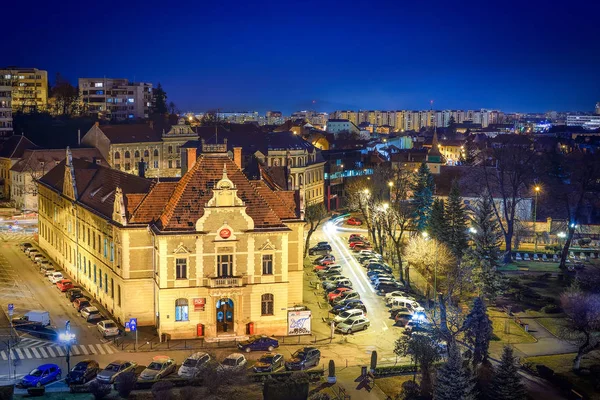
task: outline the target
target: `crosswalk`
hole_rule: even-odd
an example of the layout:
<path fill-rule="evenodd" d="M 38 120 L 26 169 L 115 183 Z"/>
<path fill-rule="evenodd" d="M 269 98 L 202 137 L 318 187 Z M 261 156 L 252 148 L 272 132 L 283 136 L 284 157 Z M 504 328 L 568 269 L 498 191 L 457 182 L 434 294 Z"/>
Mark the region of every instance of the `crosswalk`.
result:
<path fill-rule="evenodd" d="M 0 231 L 0 239 L 6 241 L 23 241 L 32 240 L 34 236 L 33 237 L 33 233 L 29 232 L 18 232 L 4 231 Z"/>
<path fill-rule="evenodd" d="M 54 345 L 48 345 L 46 341 L 46 345 L 32 345 L 21 346 L 21 344 L 9 350 L 0 351 L 0 356 L 5 362 L 10 358 L 12 360 L 21 359 L 41 359 L 61 357 L 65 357 L 67 353 L 67 346 Z M 85 355 L 101 355 L 114 354 L 117 350 L 110 344 L 106 343 L 102 344 L 77 344 L 71 345 L 70 354 L 74 356 Z"/>

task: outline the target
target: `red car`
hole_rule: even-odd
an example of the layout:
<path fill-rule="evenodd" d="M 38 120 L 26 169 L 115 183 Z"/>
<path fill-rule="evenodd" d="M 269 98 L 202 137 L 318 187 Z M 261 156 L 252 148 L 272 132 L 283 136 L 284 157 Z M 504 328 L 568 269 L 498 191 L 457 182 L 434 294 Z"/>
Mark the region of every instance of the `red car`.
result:
<path fill-rule="evenodd" d="M 349 225 L 354 225 L 358 226 L 362 225 L 362 221 L 360 219 L 353 217 L 349 218 L 347 221 L 348 226 Z"/>
<path fill-rule="evenodd" d="M 340 287 L 328 294 L 328 301 L 331 302 L 336 298 L 344 293 L 348 291 L 352 291 L 353 289 L 345 287 Z"/>
<path fill-rule="evenodd" d="M 71 280 L 69 279 L 61 279 L 63 280 L 58 281 L 56 285 L 59 289 L 61 292 L 65 292 L 75 286 Z"/>
<path fill-rule="evenodd" d="M 328 260 L 328 262 L 317 265 L 314 267 L 314 271 L 324 270 L 328 268 L 329 266 L 334 264 L 334 262 L 329 262 Z"/>
<path fill-rule="evenodd" d="M 352 249 L 356 247 L 357 246 L 369 246 L 370 244 L 370 242 L 369 242 L 365 240 L 361 241 L 354 241 L 349 244 L 349 247 Z"/>
<path fill-rule="evenodd" d="M 349 236 L 348 243 L 350 243 L 356 241 L 360 241 L 365 240 L 365 237 L 363 235 L 359 234 L 352 234 Z"/>
<path fill-rule="evenodd" d="M 369 244 L 361 244 L 353 247 L 352 249 L 354 252 L 358 252 L 362 250 L 372 250 L 372 246 Z"/>

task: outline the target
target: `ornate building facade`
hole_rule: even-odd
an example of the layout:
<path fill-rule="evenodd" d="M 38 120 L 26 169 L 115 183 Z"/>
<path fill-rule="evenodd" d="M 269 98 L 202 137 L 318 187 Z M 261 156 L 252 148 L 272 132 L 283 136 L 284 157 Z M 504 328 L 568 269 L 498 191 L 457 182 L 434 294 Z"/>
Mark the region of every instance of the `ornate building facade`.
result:
<path fill-rule="evenodd" d="M 287 309 L 302 304 L 303 267 L 302 262 L 304 221 L 300 218 L 304 200 L 297 191 L 272 190 L 264 181 L 248 179 L 238 166 L 240 161 L 230 159 L 224 145 L 206 145 L 197 160 L 178 182 L 158 182 L 76 159 L 69 156 L 41 179 L 39 193 L 40 245 L 71 277 L 84 287 L 121 323 L 137 317 L 139 325 L 156 327 L 160 335 L 166 334 L 173 338 L 241 336 L 252 330 L 257 333 L 281 335 L 287 332 Z"/>

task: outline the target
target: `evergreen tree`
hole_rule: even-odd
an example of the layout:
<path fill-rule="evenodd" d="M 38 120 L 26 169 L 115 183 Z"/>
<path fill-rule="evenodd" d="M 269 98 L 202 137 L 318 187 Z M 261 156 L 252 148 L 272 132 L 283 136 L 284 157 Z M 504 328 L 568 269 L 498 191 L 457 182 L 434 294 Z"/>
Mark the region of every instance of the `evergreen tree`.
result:
<path fill-rule="evenodd" d="M 464 365 L 463 360 L 457 345 L 449 347 L 450 350 L 447 362 L 442 367 L 438 369 L 434 390 L 433 400 L 473 400 L 476 398 L 475 393 L 475 382 L 470 370 Z"/>
<path fill-rule="evenodd" d="M 469 252 L 466 262 L 473 267 L 473 281 L 481 297 L 488 300 L 495 299 L 502 288 L 502 277 L 500 273 L 497 269 L 500 252 L 501 233 L 493 210 L 492 198 L 486 194 L 479 201 L 474 211 L 472 222 L 475 232 L 472 234 L 474 246 Z"/>
<path fill-rule="evenodd" d="M 511 347 L 505 345 L 500 363 L 495 371 L 494 377 L 492 381 L 490 398 L 497 400 L 524 400 L 527 396 L 525 386 L 524 386 L 518 373 L 518 368 L 513 355 L 513 351 Z"/>
<path fill-rule="evenodd" d="M 153 99 L 152 114 L 158 114 L 163 115 L 168 113 L 166 98 L 167 100 L 167 95 L 159 82 L 157 86 L 153 91 Z"/>
<path fill-rule="evenodd" d="M 429 234 L 432 238 L 437 240 L 441 242 L 445 241 L 447 233 L 447 224 L 445 215 L 444 204 L 443 200 L 439 199 L 435 199 L 432 206 L 431 213 L 428 226 L 428 230 Z"/>
<path fill-rule="evenodd" d="M 450 116 L 446 130 L 447 136 L 451 137 L 455 135 L 456 131 L 456 122 L 454 117 L 452 116 Z"/>
<path fill-rule="evenodd" d="M 417 172 L 412 186 L 414 211 L 413 218 L 416 230 L 420 232 L 425 231 L 428 225 L 433 199 L 434 181 L 427 164 L 423 162 Z"/>
<path fill-rule="evenodd" d="M 467 227 L 467 218 L 457 181 L 454 181 L 451 188 L 445 210 L 445 217 L 447 228 L 446 240 L 444 240 L 455 256 L 457 260 L 460 260 L 468 246 Z"/>
<path fill-rule="evenodd" d="M 486 361 L 489 354 L 489 345 L 492 335 L 492 322 L 488 317 L 486 305 L 479 296 L 474 299 L 473 305 L 463 324 L 464 338 L 467 344 L 471 346 L 473 354 L 472 362 L 474 367 Z"/>
<path fill-rule="evenodd" d="M 473 166 L 476 162 L 478 151 L 477 147 L 473 141 L 474 140 L 469 138 L 465 141 L 463 150 L 460 155 L 459 161 L 462 165 Z"/>

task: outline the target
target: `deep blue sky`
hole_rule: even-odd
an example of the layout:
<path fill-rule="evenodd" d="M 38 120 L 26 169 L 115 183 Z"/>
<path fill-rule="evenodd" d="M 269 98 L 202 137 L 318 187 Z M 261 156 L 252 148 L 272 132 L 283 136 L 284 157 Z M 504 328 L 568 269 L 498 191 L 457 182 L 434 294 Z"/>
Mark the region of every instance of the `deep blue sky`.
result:
<path fill-rule="evenodd" d="M 171 100 L 183 111 L 216 108 L 232 110 L 281 110 L 285 112 L 308 108 L 326 111 L 344 108 L 395 109 L 428 109 L 431 98 L 435 100 L 434 108 L 496 108 L 507 111 L 591 110 L 600 98 L 600 34 L 598 30 L 600 7 L 598 0 L 560 2 L 531 0 L 509 1 L 398 1 L 292 2 L 186 1 L 174 2 L 149 0 L 136 2 L 46 1 L 12 2 L 2 5 L 4 38 L 0 55 L 0 64 L 30 66 L 48 70 L 52 82 L 57 71 L 76 84 L 77 77 L 122 77 L 162 84 Z"/>

